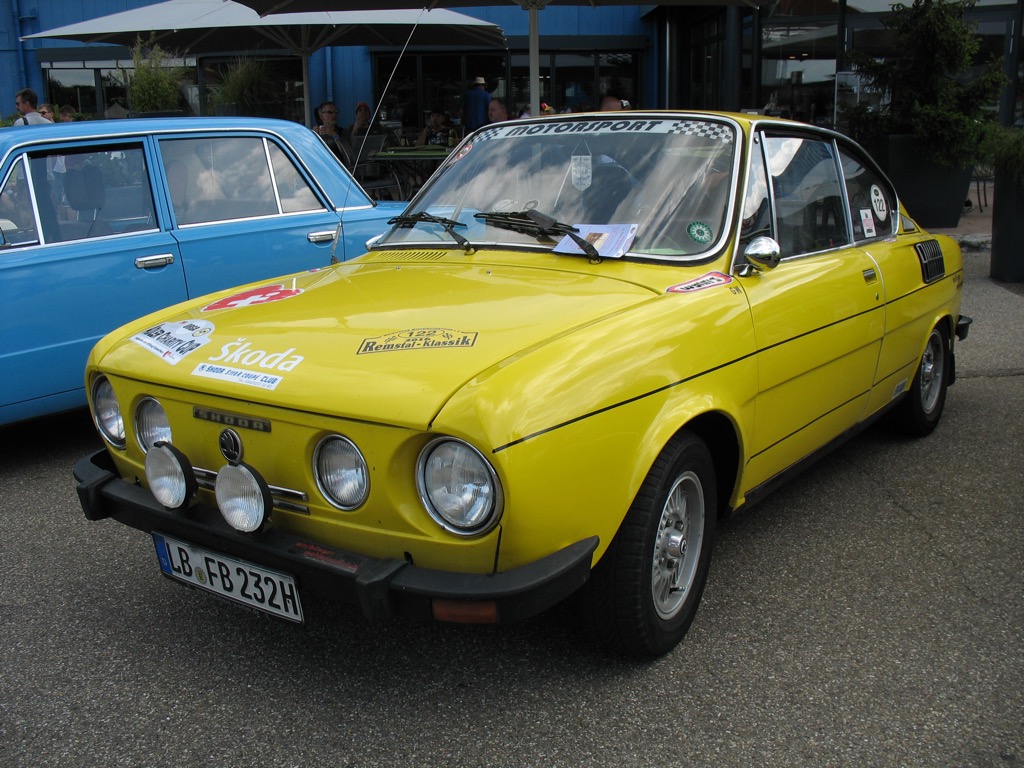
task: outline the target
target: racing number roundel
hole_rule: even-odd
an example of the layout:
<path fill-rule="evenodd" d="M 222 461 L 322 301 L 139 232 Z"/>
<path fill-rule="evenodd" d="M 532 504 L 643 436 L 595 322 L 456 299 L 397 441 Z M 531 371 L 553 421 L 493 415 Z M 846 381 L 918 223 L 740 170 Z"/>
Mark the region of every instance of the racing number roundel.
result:
<path fill-rule="evenodd" d="M 887 220 L 888 216 L 888 205 L 883 193 L 878 185 L 871 185 L 870 192 L 871 204 L 874 214 L 878 220 L 883 221 Z"/>

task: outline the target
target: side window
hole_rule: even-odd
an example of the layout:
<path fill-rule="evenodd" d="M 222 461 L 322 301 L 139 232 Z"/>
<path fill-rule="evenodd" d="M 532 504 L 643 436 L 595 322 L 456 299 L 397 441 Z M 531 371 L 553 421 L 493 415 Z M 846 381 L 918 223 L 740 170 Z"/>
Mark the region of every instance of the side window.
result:
<path fill-rule="evenodd" d="M 283 212 L 288 213 L 323 210 L 323 206 L 297 169 L 281 148 L 272 142 L 268 142 L 269 150 L 278 194 Z"/>
<path fill-rule="evenodd" d="M 19 160 L 4 184 L 0 202 L 0 227 L 8 244 L 57 243 L 157 229 L 154 199 L 143 147 L 141 143 L 122 143 L 99 147 L 38 150 Z M 26 179 L 31 183 L 31 194 Z"/>
<path fill-rule="evenodd" d="M 193 139 L 172 139 L 161 141 L 160 147 L 172 205 L 177 223 L 183 225 L 272 215 L 280 212 L 264 139 L 256 137 L 219 136 Z"/>
<path fill-rule="evenodd" d="M 783 256 L 821 251 L 849 244 L 850 240 L 838 170 L 833 143 L 804 138 L 765 136 L 764 143 L 775 206 L 778 239 Z"/>
<path fill-rule="evenodd" d="M 90 149 L 83 151 L 34 153 L 31 159 L 33 182 L 46 242 L 61 242 L 156 229 L 156 222 L 152 191 L 143 148 L 140 144 L 125 145 Z"/>
<path fill-rule="evenodd" d="M 860 158 L 847 148 L 840 148 L 840 155 L 846 187 L 849 206 L 849 214 L 852 222 L 854 237 L 857 241 L 889 236 L 896 232 L 898 217 L 895 193 L 886 181 Z"/>
<path fill-rule="evenodd" d="M 4 237 L 0 241 L 0 247 L 33 244 L 39 242 L 37 224 L 27 179 L 24 159 L 19 159 L 15 164 L 0 188 L 0 229 Z"/>

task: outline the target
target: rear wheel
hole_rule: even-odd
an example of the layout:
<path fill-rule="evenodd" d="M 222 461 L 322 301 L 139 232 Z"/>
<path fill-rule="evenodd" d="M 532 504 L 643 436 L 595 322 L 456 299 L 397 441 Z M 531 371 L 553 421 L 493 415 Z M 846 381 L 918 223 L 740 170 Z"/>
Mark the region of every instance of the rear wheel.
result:
<path fill-rule="evenodd" d="M 947 393 L 951 362 L 949 336 L 944 325 L 940 324 L 933 329 L 928 338 L 917 372 L 906 396 L 900 404 L 895 414 L 897 426 L 909 435 L 924 436 L 933 431 L 941 417 Z"/>
<path fill-rule="evenodd" d="M 714 464 L 706 445 L 693 434 L 684 432 L 670 441 L 649 472 L 612 543 L 595 568 L 584 594 L 585 618 L 601 643 L 613 651 L 655 657 L 669 651 L 684 637 L 694 617 L 707 579 L 716 521 L 716 490 Z"/>

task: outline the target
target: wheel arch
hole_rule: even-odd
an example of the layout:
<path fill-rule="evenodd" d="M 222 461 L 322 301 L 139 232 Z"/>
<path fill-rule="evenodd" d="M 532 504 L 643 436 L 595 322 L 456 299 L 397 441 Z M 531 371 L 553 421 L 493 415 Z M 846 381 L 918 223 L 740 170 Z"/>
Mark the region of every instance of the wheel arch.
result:
<path fill-rule="evenodd" d="M 739 470 L 740 442 L 734 423 L 726 414 L 718 411 L 710 411 L 698 415 L 682 426 L 675 434 L 690 431 L 701 439 L 706 445 L 711 454 L 715 468 L 719 517 L 727 516 L 731 511 L 729 501 L 736 483 Z"/>
<path fill-rule="evenodd" d="M 949 365 L 945 374 L 947 378 L 948 385 L 952 385 L 956 379 L 955 368 L 955 354 L 957 325 L 955 317 L 947 311 L 937 316 L 922 340 L 919 356 L 923 354 L 928 342 L 928 337 L 933 329 L 940 328 L 946 332 L 946 345 Z"/>

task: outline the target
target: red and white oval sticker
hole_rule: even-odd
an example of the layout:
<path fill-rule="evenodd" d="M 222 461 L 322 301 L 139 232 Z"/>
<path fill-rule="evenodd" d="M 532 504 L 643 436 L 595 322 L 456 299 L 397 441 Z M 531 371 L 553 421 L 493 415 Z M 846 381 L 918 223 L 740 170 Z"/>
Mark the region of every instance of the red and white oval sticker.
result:
<path fill-rule="evenodd" d="M 288 288 L 280 284 L 259 287 L 221 299 L 202 308 L 202 312 L 243 307 L 273 302 L 293 297 L 302 293 L 302 289 Z"/>

